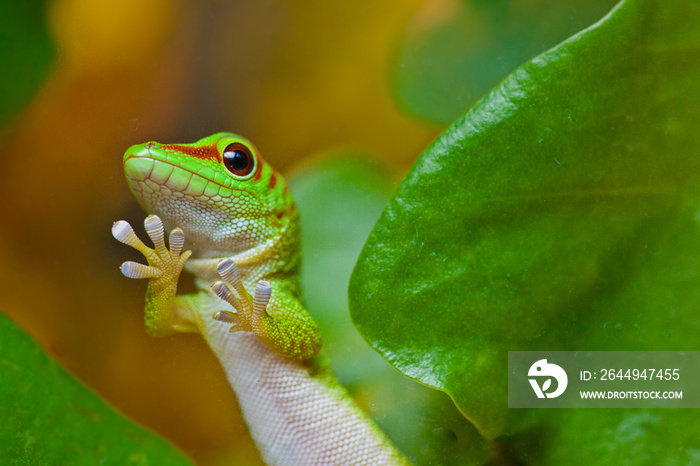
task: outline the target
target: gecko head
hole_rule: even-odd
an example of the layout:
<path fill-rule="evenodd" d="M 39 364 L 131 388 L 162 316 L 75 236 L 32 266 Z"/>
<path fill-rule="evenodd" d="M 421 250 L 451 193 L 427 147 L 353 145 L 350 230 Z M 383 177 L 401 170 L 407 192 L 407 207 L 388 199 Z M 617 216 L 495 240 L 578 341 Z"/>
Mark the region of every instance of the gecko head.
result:
<path fill-rule="evenodd" d="M 283 178 L 261 158 L 255 146 L 247 140 L 233 133 L 218 133 L 191 144 L 165 144 L 150 142 L 132 146 L 126 151 L 123 160 L 125 174 L 132 192 L 147 212 L 159 215 L 169 229 L 179 227 L 183 229 L 190 246 L 195 252 L 215 256 L 221 252 L 229 253 L 246 250 L 273 240 L 288 229 L 295 234 L 297 218 L 293 199 Z"/>

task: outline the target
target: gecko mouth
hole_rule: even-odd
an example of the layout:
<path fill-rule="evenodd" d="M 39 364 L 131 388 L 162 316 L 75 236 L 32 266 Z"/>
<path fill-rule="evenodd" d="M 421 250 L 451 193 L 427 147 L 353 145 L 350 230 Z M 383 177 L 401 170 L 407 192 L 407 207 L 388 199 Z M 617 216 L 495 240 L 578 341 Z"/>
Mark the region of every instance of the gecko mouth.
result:
<path fill-rule="evenodd" d="M 123 162 L 125 175 L 134 192 L 139 191 L 140 196 L 157 193 L 165 195 L 178 197 L 185 196 L 203 201 L 212 202 L 221 201 L 226 198 L 235 197 L 231 179 L 217 172 L 213 168 L 204 166 L 190 167 L 166 153 L 156 150 L 147 144 L 134 146 L 126 152 Z"/>

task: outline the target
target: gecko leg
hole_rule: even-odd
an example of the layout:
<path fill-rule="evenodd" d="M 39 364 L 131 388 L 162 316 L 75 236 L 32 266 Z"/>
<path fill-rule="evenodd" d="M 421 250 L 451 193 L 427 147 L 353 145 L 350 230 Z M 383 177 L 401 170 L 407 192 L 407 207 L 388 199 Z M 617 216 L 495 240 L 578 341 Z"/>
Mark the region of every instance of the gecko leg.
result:
<path fill-rule="evenodd" d="M 170 250 L 165 246 L 165 235 L 163 223 L 158 216 L 150 215 L 144 221 L 146 232 L 154 244 L 154 248 L 149 248 L 138 238 L 130 224 L 123 220 L 113 223 L 112 232 L 115 239 L 141 252 L 147 260 L 148 265 L 130 261 L 124 262 L 120 267 L 122 274 L 129 278 L 149 280 L 146 296 L 145 317 L 146 330 L 153 336 L 163 336 L 180 331 L 195 331 L 196 327 L 187 312 L 190 306 L 188 297 L 176 297 L 177 282 L 184 264 L 191 255 L 191 251 L 181 252 L 184 245 L 184 233 L 179 227 L 172 231 L 169 238 Z"/>
<path fill-rule="evenodd" d="M 222 280 L 212 284 L 212 291 L 220 298 L 231 305 L 236 311 L 219 311 L 214 314 L 212 318 L 232 325 L 230 331 L 246 331 L 254 333 L 261 341 L 277 353 L 292 359 L 304 360 L 314 356 L 320 350 L 321 344 L 320 334 L 314 322 L 297 301 L 273 300 L 273 284 L 266 280 L 258 281 L 253 297 L 245 290 L 238 271 L 232 259 L 222 259 L 217 266 L 217 271 Z"/>

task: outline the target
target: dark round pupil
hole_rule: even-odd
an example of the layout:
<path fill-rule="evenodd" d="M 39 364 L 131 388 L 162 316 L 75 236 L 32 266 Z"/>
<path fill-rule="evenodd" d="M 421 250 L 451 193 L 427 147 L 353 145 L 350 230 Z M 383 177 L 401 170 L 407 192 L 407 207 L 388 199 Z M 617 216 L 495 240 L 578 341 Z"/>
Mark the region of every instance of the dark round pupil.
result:
<path fill-rule="evenodd" d="M 229 166 L 234 170 L 242 170 L 246 169 L 249 163 L 249 159 L 247 154 L 243 151 L 239 149 L 235 149 L 230 151 L 225 152 L 224 155 L 227 161 Z"/>

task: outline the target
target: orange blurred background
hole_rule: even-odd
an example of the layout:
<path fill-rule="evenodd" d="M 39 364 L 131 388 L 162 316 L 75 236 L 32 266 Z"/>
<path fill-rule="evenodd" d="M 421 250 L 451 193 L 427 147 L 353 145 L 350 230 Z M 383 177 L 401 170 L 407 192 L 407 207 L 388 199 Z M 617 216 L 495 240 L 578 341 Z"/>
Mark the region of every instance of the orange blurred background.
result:
<path fill-rule="evenodd" d="M 285 173 L 319 151 L 346 146 L 364 148 L 401 171 L 407 168 L 439 130 L 410 120 L 399 112 L 388 90 L 390 58 L 407 22 L 423 2 L 416 0 L 329 2 L 319 0 L 215 1 L 119 0 L 55 0 L 46 14 L 59 53 L 51 76 L 29 106 L 1 136 L 5 166 L 0 175 L 0 219 L 0 309 L 28 331 L 50 354 L 119 410 L 170 439 L 200 464 L 260 464 L 260 459 L 238 415 L 235 400 L 216 361 L 200 338 L 190 334 L 155 340 L 144 333 L 142 315 L 145 283 L 126 280 L 117 270 L 122 261 L 139 257 L 111 237 L 111 224 L 121 218 L 140 225 L 144 217 L 128 190 L 121 170 L 121 157 L 128 145 L 146 141 L 190 142 L 217 131 L 235 131 L 253 140 L 266 159 Z M 431 13 L 450 6 L 450 1 L 434 0 L 421 10 Z"/>

